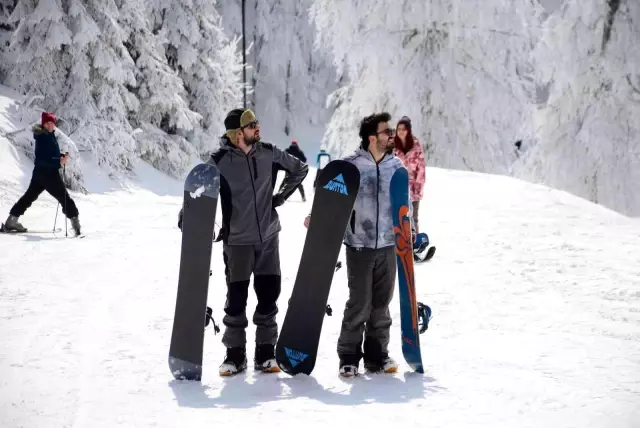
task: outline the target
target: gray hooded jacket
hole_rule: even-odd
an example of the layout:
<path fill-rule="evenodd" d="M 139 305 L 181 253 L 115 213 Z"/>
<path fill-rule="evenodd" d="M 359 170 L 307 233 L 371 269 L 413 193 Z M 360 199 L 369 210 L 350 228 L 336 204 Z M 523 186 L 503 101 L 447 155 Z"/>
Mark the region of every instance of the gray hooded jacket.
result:
<path fill-rule="evenodd" d="M 343 158 L 357 167 L 360 173 L 360 185 L 350 223 L 347 229 L 344 241 L 346 245 L 352 247 L 377 249 L 395 245 L 389 186 L 393 175 L 396 170 L 404 166 L 401 160 L 392 154 L 386 154 L 377 164 L 369 151 L 360 148 L 353 155 Z M 412 217 L 412 208 L 410 203 L 409 219 Z"/>
<path fill-rule="evenodd" d="M 281 230 L 278 214 L 274 208 L 280 205 L 296 190 L 308 173 L 308 165 L 271 144 L 262 142 L 256 143 L 246 155 L 243 151 L 233 145 L 225 135 L 221 140 L 221 147 L 217 152 L 213 153 L 209 162 L 215 164 L 220 170 L 220 197 L 222 213 L 222 228 L 220 232 L 223 241 L 229 245 L 253 245 L 267 241 Z M 273 194 L 278 170 L 286 171 L 283 186 L 277 195 Z"/>

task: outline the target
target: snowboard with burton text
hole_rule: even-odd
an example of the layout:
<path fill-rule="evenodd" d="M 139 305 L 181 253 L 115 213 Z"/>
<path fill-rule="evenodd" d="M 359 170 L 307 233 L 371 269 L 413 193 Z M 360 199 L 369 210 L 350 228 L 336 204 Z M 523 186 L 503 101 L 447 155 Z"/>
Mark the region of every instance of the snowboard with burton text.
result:
<path fill-rule="evenodd" d="M 337 262 L 344 237 L 352 212 L 359 189 L 360 181 L 360 173 L 356 166 L 344 160 L 333 160 L 323 169 L 318 178 L 312 207 L 311 216 L 296 278 L 276 348 L 276 359 L 279 366 L 284 372 L 290 375 L 301 373 L 309 375 L 315 366 L 317 353 L 324 316 L 328 311 L 327 302 L 334 273 L 337 269 Z"/>

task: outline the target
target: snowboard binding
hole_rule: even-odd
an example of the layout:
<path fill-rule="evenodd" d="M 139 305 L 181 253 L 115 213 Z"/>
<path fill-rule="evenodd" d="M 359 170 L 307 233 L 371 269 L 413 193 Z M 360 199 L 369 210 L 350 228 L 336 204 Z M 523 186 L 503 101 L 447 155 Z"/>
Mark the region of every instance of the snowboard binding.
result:
<path fill-rule="evenodd" d="M 332 313 L 333 311 L 330 305 L 328 304 L 327 303 L 325 310 L 326 315 L 328 316 L 332 316 Z M 335 268 L 335 272 L 337 272 L 342 266 L 342 262 L 340 261 L 338 261 Z"/>
<path fill-rule="evenodd" d="M 430 261 L 435 254 L 436 248 L 435 246 L 430 245 L 429 236 L 425 233 L 420 233 L 415 236 L 413 247 L 414 259 L 415 263 L 421 263 Z"/>
<path fill-rule="evenodd" d="M 215 322 L 212 315 L 212 309 L 211 307 L 207 307 L 206 311 L 205 324 L 205 328 L 209 325 L 210 321 L 213 324 L 214 328 L 214 334 L 216 334 L 220 332 L 220 328 L 219 327 Z"/>
<path fill-rule="evenodd" d="M 432 317 L 432 312 L 431 308 L 427 305 L 423 304 L 422 302 L 418 302 L 418 312 L 419 324 L 418 322 L 419 328 L 419 333 L 421 334 L 425 332 L 428 328 L 428 324 Z"/>
<path fill-rule="evenodd" d="M 216 334 L 220 332 L 220 328 L 219 327 L 215 322 L 212 315 L 212 308 L 207 306 L 206 312 L 205 323 L 205 328 L 209 325 L 210 321 L 213 324 L 214 328 L 214 333 Z M 212 276 L 212 270 L 210 270 L 209 276 Z"/>

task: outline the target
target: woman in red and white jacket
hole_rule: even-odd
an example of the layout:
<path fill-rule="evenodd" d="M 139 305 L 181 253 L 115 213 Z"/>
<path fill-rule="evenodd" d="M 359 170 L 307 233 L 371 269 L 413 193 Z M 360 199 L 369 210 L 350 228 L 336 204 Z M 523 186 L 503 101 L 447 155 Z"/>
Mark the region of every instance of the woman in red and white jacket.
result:
<path fill-rule="evenodd" d="M 418 139 L 413 136 L 412 131 L 411 121 L 409 117 L 403 116 L 399 121 L 396 128 L 396 135 L 394 139 L 394 154 L 403 162 L 404 166 L 408 169 L 410 182 L 410 196 L 413 207 L 413 218 L 415 233 L 419 233 L 418 220 L 418 213 L 419 203 L 423 196 L 423 190 L 425 182 L 425 162 L 423 149 Z"/>

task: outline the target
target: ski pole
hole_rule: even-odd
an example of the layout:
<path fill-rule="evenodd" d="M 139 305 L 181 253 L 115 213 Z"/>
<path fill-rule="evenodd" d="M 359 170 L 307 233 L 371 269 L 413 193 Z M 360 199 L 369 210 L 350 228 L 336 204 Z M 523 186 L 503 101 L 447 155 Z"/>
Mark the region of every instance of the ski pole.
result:
<path fill-rule="evenodd" d="M 55 234 L 55 230 L 57 221 L 57 217 L 60 204 L 58 201 L 57 205 L 55 218 L 54 220 L 53 231 Z"/>

